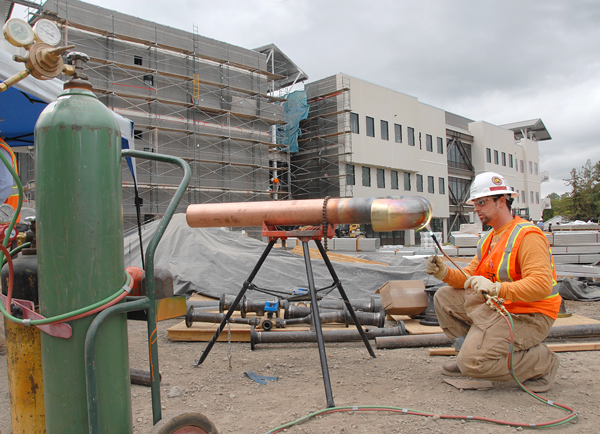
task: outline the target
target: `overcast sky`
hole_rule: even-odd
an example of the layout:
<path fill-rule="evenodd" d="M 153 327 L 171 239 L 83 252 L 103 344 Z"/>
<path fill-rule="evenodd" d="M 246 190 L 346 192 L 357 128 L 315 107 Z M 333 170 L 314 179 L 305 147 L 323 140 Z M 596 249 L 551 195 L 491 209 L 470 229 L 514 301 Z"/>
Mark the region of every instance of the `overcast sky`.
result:
<path fill-rule="evenodd" d="M 563 182 L 573 168 L 581 168 L 587 160 L 600 161 L 600 54 L 600 1 L 592 0 L 485 0 L 378 0 L 374 1 L 338 0 L 88 0 L 88 2 L 188 31 L 196 24 L 201 35 L 248 48 L 274 43 L 308 74 L 309 82 L 340 72 L 416 97 L 422 102 L 477 120 L 500 124 L 536 118 L 542 119 L 553 139 L 539 144 L 541 170 L 550 171 L 550 182 L 542 184 L 542 195 L 571 191 Z"/>

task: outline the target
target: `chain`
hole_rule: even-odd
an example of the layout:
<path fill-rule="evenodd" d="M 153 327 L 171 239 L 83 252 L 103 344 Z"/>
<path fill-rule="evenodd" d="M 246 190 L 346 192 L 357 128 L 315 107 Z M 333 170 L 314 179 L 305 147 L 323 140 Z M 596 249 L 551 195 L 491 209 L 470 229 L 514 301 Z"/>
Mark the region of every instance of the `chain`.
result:
<path fill-rule="evenodd" d="M 230 320 L 227 321 L 228 325 L 228 358 L 229 370 L 232 371 L 232 361 L 231 342 L 231 324 Z"/>
<path fill-rule="evenodd" d="M 328 225 L 326 216 L 327 204 L 327 203 L 330 198 L 330 196 L 326 196 L 323 201 L 323 205 L 322 214 L 323 220 L 322 224 L 324 240 L 324 250 L 328 252 Z"/>

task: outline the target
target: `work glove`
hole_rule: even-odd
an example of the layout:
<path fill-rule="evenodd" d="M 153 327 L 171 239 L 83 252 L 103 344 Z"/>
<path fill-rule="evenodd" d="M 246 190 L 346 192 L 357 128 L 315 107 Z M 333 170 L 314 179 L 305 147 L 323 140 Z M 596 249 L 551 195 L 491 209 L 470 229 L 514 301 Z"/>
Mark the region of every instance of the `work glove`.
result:
<path fill-rule="evenodd" d="M 501 282 L 492 282 L 488 279 L 482 276 L 471 276 L 465 281 L 464 288 L 466 289 L 470 287 L 478 294 L 481 295 L 487 294 L 492 297 L 498 297 L 500 293 L 501 286 Z"/>
<path fill-rule="evenodd" d="M 428 258 L 425 271 L 427 274 L 432 275 L 439 280 L 443 280 L 448 273 L 448 267 L 444 263 L 440 257 L 435 255 Z"/>

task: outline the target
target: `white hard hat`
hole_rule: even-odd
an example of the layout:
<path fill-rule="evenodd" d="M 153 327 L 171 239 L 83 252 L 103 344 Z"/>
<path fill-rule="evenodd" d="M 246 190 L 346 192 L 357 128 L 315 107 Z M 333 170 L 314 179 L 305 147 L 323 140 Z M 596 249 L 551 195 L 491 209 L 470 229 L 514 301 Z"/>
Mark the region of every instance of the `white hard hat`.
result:
<path fill-rule="evenodd" d="M 483 197 L 509 194 L 511 198 L 516 198 L 520 194 L 512 190 L 504 177 L 498 173 L 492 172 L 485 172 L 476 176 L 470 188 L 470 197 L 465 203 L 469 205 L 473 205 L 475 200 Z"/>

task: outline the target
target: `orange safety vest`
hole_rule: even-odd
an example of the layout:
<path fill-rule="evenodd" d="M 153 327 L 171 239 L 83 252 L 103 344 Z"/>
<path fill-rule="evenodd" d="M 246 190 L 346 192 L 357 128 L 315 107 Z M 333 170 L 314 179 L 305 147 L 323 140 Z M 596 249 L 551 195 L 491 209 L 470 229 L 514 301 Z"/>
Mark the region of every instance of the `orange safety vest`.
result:
<path fill-rule="evenodd" d="M 521 270 L 517 263 L 518 257 L 518 250 L 525 236 L 530 233 L 547 238 L 535 224 L 516 216 L 513 220 L 513 225 L 496 245 L 492 251 L 490 251 L 491 242 L 493 237 L 493 230 L 480 240 L 477 247 L 477 256 L 480 262 L 474 275 L 481 275 L 493 281 L 512 282 L 522 279 Z M 562 300 L 558 292 L 558 283 L 551 249 L 548 243 L 548 253 L 552 271 L 552 279 L 553 285 L 551 294 L 540 300 L 529 302 L 505 300 L 505 306 L 509 313 L 518 314 L 540 312 L 556 320 Z"/>
<path fill-rule="evenodd" d="M 11 194 L 4 203 L 11 205 L 16 211 L 18 205 L 18 201 L 19 197 L 17 185 L 13 178 L 13 185 Z M 4 140 L 0 139 L 0 147 L 8 152 L 11 157 L 11 163 L 13 168 L 18 175 L 18 170 L 16 157 L 12 149 Z M 20 214 L 16 220 L 17 224 L 20 220 Z"/>

